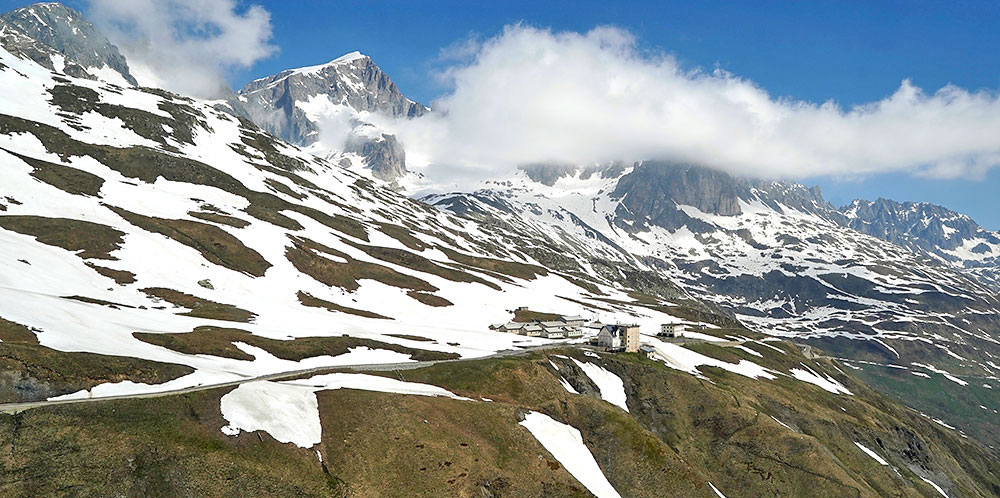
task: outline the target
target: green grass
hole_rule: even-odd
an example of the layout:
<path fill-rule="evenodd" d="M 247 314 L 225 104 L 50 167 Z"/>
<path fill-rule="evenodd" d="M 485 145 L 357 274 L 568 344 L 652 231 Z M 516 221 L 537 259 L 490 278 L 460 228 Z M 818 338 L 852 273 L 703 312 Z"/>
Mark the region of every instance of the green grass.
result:
<path fill-rule="evenodd" d="M 963 386 L 949 380 L 942 375 L 915 368 L 914 370 L 930 375 L 930 378 L 915 376 L 907 370 L 855 363 L 861 370 L 852 372 L 877 390 L 887 395 L 898 396 L 909 406 L 942 420 L 965 431 L 968 435 L 995 448 L 1000 448 L 1000 429 L 996 422 L 1000 417 L 992 410 L 1000 410 L 1000 393 L 996 392 L 999 387 L 994 380 L 987 379 L 965 378 L 969 385 Z M 984 382 L 993 385 L 993 390 L 983 387 Z"/>

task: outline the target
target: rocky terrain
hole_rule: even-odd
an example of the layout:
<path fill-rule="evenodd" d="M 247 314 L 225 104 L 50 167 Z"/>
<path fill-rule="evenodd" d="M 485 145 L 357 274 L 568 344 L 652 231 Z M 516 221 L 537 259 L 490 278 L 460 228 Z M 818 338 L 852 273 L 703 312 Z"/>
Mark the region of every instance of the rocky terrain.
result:
<path fill-rule="evenodd" d="M 388 76 L 368 57 L 356 51 L 321 65 L 283 71 L 273 76 L 252 81 L 241 90 L 236 98 L 246 109 L 251 120 L 270 134 L 297 145 L 310 146 L 313 153 L 324 157 L 336 152 L 358 153 L 376 178 L 390 182 L 406 174 L 405 153 L 395 136 L 383 132 L 369 122 L 366 116 L 375 112 L 394 117 L 416 117 L 428 112 L 427 108 L 404 97 Z M 330 148 L 331 137 L 321 137 L 321 126 L 329 132 L 330 128 L 338 127 L 340 146 L 334 149 Z"/>
<path fill-rule="evenodd" d="M 665 489 L 678 496 L 996 496 L 1000 491 L 996 460 L 999 305 L 989 271 L 992 235 L 962 216 L 932 206 L 861 202 L 836 210 L 815 188 L 738 178 L 701 167 L 658 161 L 587 166 L 532 165 L 473 192 L 441 193 L 415 201 L 393 190 L 405 170 L 403 146 L 366 120 L 370 112 L 412 118 L 431 111 L 405 98 L 372 60 L 357 53 L 253 82 L 222 105 L 134 85 L 125 60 L 80 14 L 57 4 L 40 4 L 0 16 L 0 386 L 0 489 L 4 495 L 270 495 L 661 496 Z M 685 346 L 644 335 L 651 355 L 597 353 L 575 345 L 488 330 L 526 304 L 538 311 L 639 324 L 646 335 L 669 323 L 701 324 L 698 340 Z M 325 121 L 338 115 L 349 131 L 341 148 L 326 148 Z"/>

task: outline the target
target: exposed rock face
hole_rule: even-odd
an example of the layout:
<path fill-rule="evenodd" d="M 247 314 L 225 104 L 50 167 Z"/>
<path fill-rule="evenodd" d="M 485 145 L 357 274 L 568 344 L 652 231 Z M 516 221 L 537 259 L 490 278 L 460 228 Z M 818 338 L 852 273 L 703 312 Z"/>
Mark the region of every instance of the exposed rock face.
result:
<path fill-rule="evenodd" d="M 643 163 L 635 168 L 631 173 L 622 177 L 616 186 L 614 197 L 625 198 L 623 202 L 637 216 L 647 215 L 655 220 L 664 209 L 679 205 L 688 205 L 693 206 L 706 213 L 727 216 L 740 214 L 737 185 L 733 179 L 724 173 L 713 170 L 687 165 L 652 161 Z"/>
<path fill-rule="evenodd" d="M 30 59 L 49 69 L 59 71 L 75 77 L 107 80 L 114 83 L 122 83 L 114 80 L 119 74 L 124 82 L 134 85 L 138 83 L 130 73 L 126 60 L 114 45 L 77 11 L 57 3 L 39 3 L 0 15 L 0 43 L 8 51 L 16 55 Z"/>
<path fill-rule="evenodd" d="M 904 246 L 934 252 L 940 249 L 951 250 L 961 246 L 963 241 L 975 238 L 982 238 L 987 244 L 998 244 L 1000 239 L 996 233 L 986 231 L 967 216 L 937 205 L 927 203 L 901 202 L 880 198 L 875 201 L 856 200 L 842 209 L 848 216 L 848 225 L 857 230 Z M 988 245 L 983 243 L 981 252 L 991 252 Z"/>
<path fill-rule="evenodd" d="M 373 139 L 362 137 L 353 137 L 345 144 L 345 152 L 354 152 L 367 159 L 367 164 L 376 178 L 390 182 L 406 174 L 405 161 L 405 151 L 394 135 L 382 134 Z"/>
<path fill-rule="evenodd" d="M 632 218 L 639 220 L 648 220 L 651 224 L 670 229 L 676 229 L 688 222 L 690 218 L 677 208 L 678 204 L 692 206 L 705 213 L 725 216 L 740 215 L 738 183 L 727 174 L 710 169 L 665 162 L 649 161 L 638 165 L 629 173 L 621 177 L 611 197 L 620 199 L 621 206 L 629 212 Z"/>
<path fill-rule="evenodd" d="M 238 92 L 238 101 L 244 105 L 251 120 L 267 131 L 294 144 L 307 146 L 318 142 L 320 122 L 334 118 L 339 125 L 355 128 L 348 134 L 347 151 L 359 153 L 377 178 L 390 181 L 406 173 L 403 149 L 393 135 L 382 133 L 371 133 L 371 126 L 359 113 L 378 113 L 394 117 L 416 117 L 428 112 L 427 108 L 406 98 L 391 80 L 369 57 L 354 52 L 323 65 L 287 70 L 269 77 L 255 80 Z"/>

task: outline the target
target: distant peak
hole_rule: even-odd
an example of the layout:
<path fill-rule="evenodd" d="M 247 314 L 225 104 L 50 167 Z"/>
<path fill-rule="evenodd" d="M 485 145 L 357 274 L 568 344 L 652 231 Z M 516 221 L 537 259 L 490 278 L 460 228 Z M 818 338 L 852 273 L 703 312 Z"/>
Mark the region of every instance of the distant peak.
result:
<path fill-rule="evenodd" d="M 369 57 L 363 54 L 358 51 L 353 51 L 342 56 L 332 61 L 327 64 L 334 64 L 338 63 L 351 62 L 355 60 L 367 58 Z"/>
<path fill-rule="evenodd" d="M 358 51 L 353 51 L 324 64 L 300 68 L 292 70 L 292 73 L 297 74 L 306 74 L 320 71 L 329 67 L 353 62 L 357 60 L 368 59 L 368 56 L 362 54 Z"/>

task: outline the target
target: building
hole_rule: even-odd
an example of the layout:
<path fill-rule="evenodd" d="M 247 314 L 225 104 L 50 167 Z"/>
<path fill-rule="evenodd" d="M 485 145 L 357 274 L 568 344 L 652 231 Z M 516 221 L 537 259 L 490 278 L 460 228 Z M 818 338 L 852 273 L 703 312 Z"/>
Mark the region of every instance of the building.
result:
<path fill-rule="evenodd" d="M 521 322 L 515 321 L 491 325 L 490 329 L 500 332 L 513 333 L 533 337 L 542 337 L 553 339 L 580 338 L 584 335 L 584 328 L 593 328 L 593 333 L 600 329 L 600 324 L 588 324 L 584 317 L 573 315 L 565 315 L 556 320 L 539 321 L 535 320 Z M 526 310 L 526 307 L 520 307 L 517 311 Z"/>
<path fill-rule="evenodd" d="M 547 327 L 543 327 L 545 337 L 549 339 L 563 339 L 567 337 L 566 330 L 562 327 L 551 328 Z"/>
<path fill-rule="evenodd" d="M 522 333 L 522 330 L 525 324 L 516 322 L 508 322 L 508 323 L 497 325 L 491 326 L 491 328 L 500 332 L 504 332 L 517 334 Z"/>
<path fill-rule="evenodd" d="M 622 350 L 628 352 L 639 352 L 639 326 L 632 324 L 617 324 L 615 325 L 606 325 L 601 328 L 597 336 L 597 342 L 598 346 L 603 347 L 609 350 Z"/>
<path fill-rule="evenodd" d="M 525 325 L 522 330 L 523 330 L 522 335 L 530 337 L 541 337 L 545 332 L 544 328 L 540 325 L 534 324 Z"/>
<path fill-rule="evenodd" d="M 643 355 L 644 357 L 648 358 L 652 358 L 655 353 L 655 349 L 651 346 L 647 345 L 641 345 L 639 348 L 639 353 Z"/>
<path fill-rule="evenodd" d="M 682 337 L 686 328 L 685 324 L 676 323 L 672 324 L 661 324 L 661 328 L 659 336 L 668 337 Z"/>

